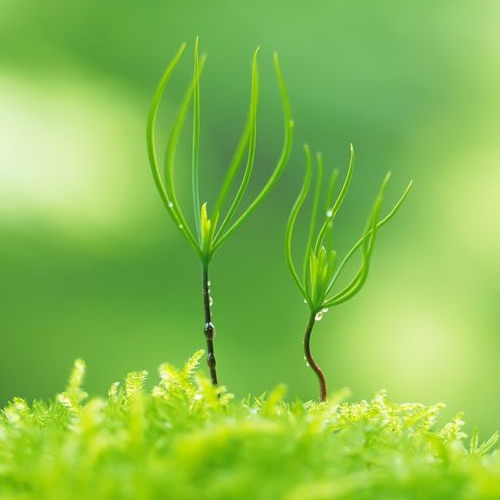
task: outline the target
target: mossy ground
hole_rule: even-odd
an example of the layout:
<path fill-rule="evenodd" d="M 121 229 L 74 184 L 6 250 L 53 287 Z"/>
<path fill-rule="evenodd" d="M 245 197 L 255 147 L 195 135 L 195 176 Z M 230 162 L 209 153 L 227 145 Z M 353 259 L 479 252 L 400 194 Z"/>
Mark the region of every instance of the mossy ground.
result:
<path fill-rule="evenodd" d="M 500 459 L 495 447 L 496 435 L 481 446 L 476 431 L 469 440 L 463 432 L 461 415 L 440 429 L 434 428 L 441 405 L 429 406 L 413 403 L 395 404 L 382 391 L 369 402 L 343 403 L 343 395 L 334 396 L 327 404 L 286 402 L 284 389 L 279 387 L 267 395 L 238 402 L 222 389 L 216 391 L 196 366 L 203 353 L 196 353 L 181 370 L 162 364 L 159 383 L 148 393 L 143 388 L 146 372 L 128 374 L 124 384 L 112 384 L 107 399 L 89 398 L 81 388 L 84 366 L 80 361 L 76 363 L 67 390 L 51 402 L 28 402 L 16 398 L 3 410 L 0 421 L 0 499 L 283 499 L 292 500 L 347 499 L 500 499 Z"/>

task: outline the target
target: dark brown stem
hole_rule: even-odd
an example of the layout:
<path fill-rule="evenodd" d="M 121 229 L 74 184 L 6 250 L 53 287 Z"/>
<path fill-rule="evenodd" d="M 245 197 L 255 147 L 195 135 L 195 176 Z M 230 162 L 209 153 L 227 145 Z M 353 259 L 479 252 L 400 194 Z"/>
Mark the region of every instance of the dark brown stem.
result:
<path fill-rule="evenodd" d="M 325 402 L 327 398 L 327 393 L 326 380 L 324 375 L 322 371 L 314 359 L 311 353 L 310 346 L 310 340 L 312 332 L 315 322 L 315 313 L 312 313 L 308 322 L 305 333 L 304 342 L 304 351 L 306 359 L 308 364 L 316 374 L 318 378 L 319 382 L 320 390 L 320 401 Z"/>
<path fill-rule="evenodd" d="M 215 326 L 212 322 L 211 309 L 210 284 L 208 276 L 208 266 L 203 266 L 202 273 L 202 289 L 204 309 L 205 321 L 204 332 L 207 344 L 207 362 L 210 372 L 211 380 L 213 385 L 217 386 L 218 384 L 216 368 L 216 361 L 214 351 Z"/>

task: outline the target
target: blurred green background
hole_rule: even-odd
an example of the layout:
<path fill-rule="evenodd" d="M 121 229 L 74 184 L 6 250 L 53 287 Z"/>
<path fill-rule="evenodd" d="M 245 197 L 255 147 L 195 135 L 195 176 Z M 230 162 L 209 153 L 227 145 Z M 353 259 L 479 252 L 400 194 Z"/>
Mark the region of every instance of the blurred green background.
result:
<path fill-rule="evenodd" d="M 209 57 L 202 84 L 202 176 L 205 198 L 212 201 L 242 128 L 249 99 L 251 53 L 262 44 L 259 138 L 253 190 L 263 184 L 280 152 L 282 136 L 279 96 L 272 66 L 272 51 L 279 51 L 297 125 L 292 158 L 279 184 L 243 229 L 238 231 L 213 262 L 212 277 L 220 380 L 240 398 L 285 381 L 292 396 L 317 397 L 316 380 L 304 364 L 301 340 L 308 313 L 288 274 L 283 256 L 284 225 L 304 173 L 302 142 L 322 151 L 327 163 L 346 170 L 349 141 L 356 146 L 357 162 L 352 188 L 341 214 L 337 239 L 341 251 L 358 235 L 385 171 L 394 172 L 386 207 L 395 200 L 410 178 L 415 178 L 415 190 L 397 218 L 380 233 L 367 287 L 354 300 L 328 313 L 314 333 L 313 349 L 328 376 L 330 389 L 349 386 L 357 400 L 385 387 L 395 400 L 446 401 L 450 414 L 464 408 L 467 419 L 487 431 L 500 427 L 499 366 L 500 292 L 500 3 L 496 1 L 274 1 L 122 1 L 0 0 L 0 400 L 3 405 L 11 396 L 49 397 L 62 388 L 74 358 L 83 357 L 89 365 L 87 389 L 100 393 L 130 370 L 146 368 L 154 374 L 160 362 L 182 363 L 196 348 L 203 347 L 200 273 L 196 257 L 167 218 L 150 176 L 145 147 L 145 122 L 150 99 L 163 69 L 182 41 L 193 42 L 198 33 Z M 191 51 L 175 75 L 163 110 L 165 132 L 191 73 Z M 189 147 L 187 136 L 178 165 L 180 188 L 189 194 Z"/>

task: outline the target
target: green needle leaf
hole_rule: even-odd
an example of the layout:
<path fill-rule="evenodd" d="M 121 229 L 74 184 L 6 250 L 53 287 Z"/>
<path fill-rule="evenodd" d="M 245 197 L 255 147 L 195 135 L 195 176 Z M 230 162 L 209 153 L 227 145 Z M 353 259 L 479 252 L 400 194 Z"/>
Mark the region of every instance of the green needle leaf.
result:
<path fill-rule="evenodd" d="M 193 126 L 192 166 L 192 179 L 193 197 L 195 221 L 196 230 L 200 240 L 201 240 L 200 228 L 200 205 L 199 182 L 199 154 L 200 132 L 200 84 L 199 80 L 200 76 L 199 61 L 199 38 L 197 37 L 195 42 L 194 59 L 194 103 Z"/>
<path fill-rule="evenodd" d="M 344 200 L 350 185 L 352 177 L 355 158 L 354 149 L 352 144 L 350 144 L 350 159 L 348 169 L 345 180 L 337 199 L 331 209 L 327 210 L 326 219 L 322 226 L 317 238 L 313 251 L 317 252 L 322 244 L 329 227 L 330 227 Z"/>
<path fill-rule="evenodd" d="M 226 216 L 223 221 L 217 235 L 221 235 L 234 215 L 240 204 L 249 182 L 253 168 L 255 158 L 257 129 L 257 111 L 259 92 L 259 83 L 257 59 L 260 48 L 259 46 L 254 53 L 252 68 L 252 84 L 250 110 L 250 119 L 249 128 L 250 132 L 249 139 L 247 164 L 245 170 L 240 186 Z"/>
<path fill-rule="evenodd" d="M 251 124 L 251 117 L 249 113 L 244 129 L 237 146 L 224 180 L 215 205 L 214 213 L 221 213 L 222 208 L 226 199 L 230 189 L 234 182 L 235 178 L 243 159 L 249 141 Z"/>
<path fill-rule="evenodd" d="M 306 290 L 301 282 L 294 265 L 292 254 L 292 241 L 296 220 L 307 196 L 310 186 L 312 174 L 312 161 L 309 146 L 306 144 L 304 148 L 307 160 L 306 165 L 306 170 L 301 190 L 293 206 L 287 223 L 285 241 L 285 253 L 288 267 L 293 278 L 299 289 L 307 301 L 311 301 Z M 312 254 L 309 258 L 313 258 Z"/>
<path fill-rule="evenodd" d="M 360 291 L 365 282 L 368 275 L 370 261 L 374 248 L 377 231 L 377 221 L 383 201 L 387 184 L 390 178 L 390 173 L 388 173 L 384 180 L 369 217 L 368 226 L 364 234 L 368 236 L 363 241 L 362 249 L 363 259 L 360 269 L 354 279 L 340 292 L 330 299 L 325 303 L 326 307 L 337 305 L 350 299 Z"/>
<path fill-rule="evenodd" d="M 303 263 L 303 279 L 307 286 L 307 266 L 315 233 L 320 202 L 321 192 L 323 181 L 324 166 L 321 153 L 318 152 L 316 157 L 317 161 L 317 171 L 316 184 L 311 214 L 311 218 L 309 227 L 309 231 Z"/>
<path fill-rule="evenodd" d="M 339 175 L 339 171 L 338 169 L 334 169 L 331 173 L 328 186 L 327 197 L 325 207 L 325 214 L 331 206 L 332 206 L 335 188 Z"/>
<path fill-rule="evenodd" d="M 195 76 L 193 79 L 184 97 L 179 110 L 174 121 L 167 145 L 165 157 L 165 180 L 167 195 L 171 201 L 170 205 L 176 214 L 179 221 L 179 227 L 181 231 L 188 240 L 195 250 L 199 251 L 199 244 L 197 240 L 194 236 L 184 215 L 177 197 L 175 189 L 174 171 L 176 151 L 180 136 L 192 101 L 195 85 Z M 206 61 L 206 56 L 202 56 L 200 63 L 200 76 Z"/>
<path fill-rule="evenodd" d="M 274 170 L 267 182 L 259 193 L 244 212 L 240 216 L 228 230 L 217 239 L 214 245 L 214 252 L 234 233 L 263 200 L 277 181 L 286 165 L 291 151 L 294 124 L 291 115 L 291 109 L 287 90 L 284 81 L 279 62 L 278 56 L 275 52 L 274 57 L 274 63 L 276 72 L 281 95 L 284 118 L 284 141 L 282 151 L 280 157 Z"/>
<path fill-rule="evenodd" d="M 180 222 L 174 211 L 162 181 L 158 162 L 155 144 L 155 128 L 156 120 L 162 96 L 175 68 L 179 62 L 186 48 L 185 42 L 178 50 L 174 58 L 167 67 L 159 83 L 154 95 L 148 116 L 146 132 L 147 146 L 149 161 L 155 185 L 168 212 L 177 226 Z"/>
<path fill-rule="evenodd" d="M 330 292 L 345 266 L 350 260 L 356 251 L 364 242 L 370 235 L 371 231 L 369 233 L 365 234 L 360 238 L 346 255 L 339 265 L 331 281 L 326 294 L 330 293 Z M 400 198 L 396 203 L 389 213 L 382 219 L 377 223 L 376 228 L 378 230 L 391 220 L 398 211 L 403 204 L 410 192 L 413 186 L 413 181 L 410 181 L 408 185 Z"/>

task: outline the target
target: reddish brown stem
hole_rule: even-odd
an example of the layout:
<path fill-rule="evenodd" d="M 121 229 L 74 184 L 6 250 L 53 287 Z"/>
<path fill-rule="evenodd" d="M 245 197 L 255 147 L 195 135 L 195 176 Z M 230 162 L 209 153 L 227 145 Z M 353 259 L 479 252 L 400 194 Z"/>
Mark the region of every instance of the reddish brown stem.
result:
<path fill-rule="evenodd" d="M 312 332 L 315 322 L 315 313 L 312 313 L 308 322 L 305 333 L 304 342 L 304 351 L 306 359 L 308 364 L 316 374 L 318 378 L 320 389 L 320 402 L 325 402 L 327 398 L 327 391 L 326 380 L 324 375 L 321 369 L 316 362 L 313 357 L 311 353 L 310 346 L 310 340 Z"/>

